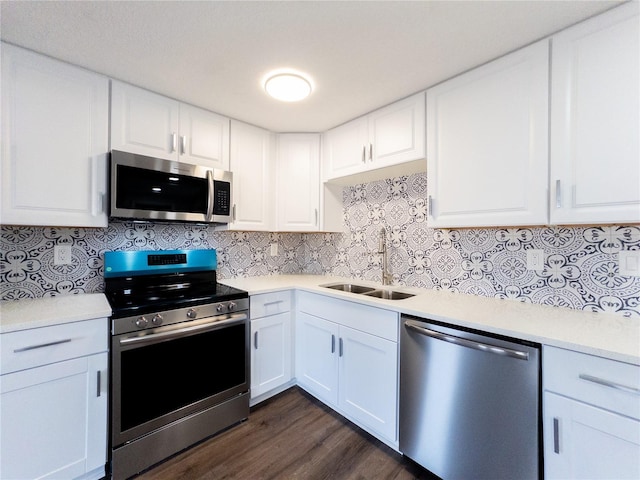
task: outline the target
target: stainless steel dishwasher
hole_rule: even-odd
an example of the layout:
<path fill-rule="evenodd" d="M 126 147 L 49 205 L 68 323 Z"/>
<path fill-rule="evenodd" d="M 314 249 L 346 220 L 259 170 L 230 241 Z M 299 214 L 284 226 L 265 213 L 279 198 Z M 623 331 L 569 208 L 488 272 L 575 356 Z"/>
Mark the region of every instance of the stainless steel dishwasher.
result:
<path fill-rule="evenodd" d="M 446 480 L 455 479 L 502 479 L 517 480 L 542 478 L 541 457 L 540 350 L 537 344 L 483 335 L 473 331 L 460 330 L 415 317 L 402 315 L 400 381 L 400 451 L 434 474 Z"/>

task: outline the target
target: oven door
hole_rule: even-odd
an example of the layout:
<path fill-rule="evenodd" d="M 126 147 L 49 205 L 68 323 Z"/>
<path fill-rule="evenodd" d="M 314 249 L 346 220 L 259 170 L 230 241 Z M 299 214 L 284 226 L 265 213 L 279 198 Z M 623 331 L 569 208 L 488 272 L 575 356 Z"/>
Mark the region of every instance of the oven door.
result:
<path fill-rule="evenodd" d="M 210 407 L 249 390 L 249 331 L 248 316 L 245 311 L 232 314 L 218 316 L 114 336 L 112 338 L 112 447 L 116 447 L 182 418 Z"/>

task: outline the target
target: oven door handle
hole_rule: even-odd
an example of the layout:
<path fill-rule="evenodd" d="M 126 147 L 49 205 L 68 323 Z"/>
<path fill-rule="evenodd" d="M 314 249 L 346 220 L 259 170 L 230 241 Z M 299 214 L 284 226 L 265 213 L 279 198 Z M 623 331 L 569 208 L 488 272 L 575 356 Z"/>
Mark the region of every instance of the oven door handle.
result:
<path fill-rule="evenodd" d="M 121 346 L 150 344 L 187 336 L 216 329 L 226 325 L 246 320 L 249 316 L 245 313 L 236 313 L 234 314 L 224 315 L 220 316 L 218 320 L 198 325 L 185 327 L 160 333 L 153 333 L 142 336 L 138 336 L 120 339 Z"/>

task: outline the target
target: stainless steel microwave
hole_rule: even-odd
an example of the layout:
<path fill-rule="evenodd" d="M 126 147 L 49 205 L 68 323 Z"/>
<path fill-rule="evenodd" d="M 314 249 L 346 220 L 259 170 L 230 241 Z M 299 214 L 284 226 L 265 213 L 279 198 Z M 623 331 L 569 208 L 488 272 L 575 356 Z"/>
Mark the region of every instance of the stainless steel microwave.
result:
<path fill-rule="evenodd" d="M 232 173 L 208 167 L 173 161 L 113 150 L 110 159 L 110 217 L 122 219 L 210 223 L 229 223 L 231 219 Z"/>

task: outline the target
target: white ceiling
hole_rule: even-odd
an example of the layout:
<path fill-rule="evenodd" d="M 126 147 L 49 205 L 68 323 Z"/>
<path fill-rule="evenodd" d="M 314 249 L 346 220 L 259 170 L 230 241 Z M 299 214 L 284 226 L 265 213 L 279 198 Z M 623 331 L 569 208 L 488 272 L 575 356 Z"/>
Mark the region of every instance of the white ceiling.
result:
<path fill-rule="evenodd" d="M 417 1 L 38 1 L 1 1 L 1 39 L 216 112 L 278 132 L 316 132 L 325 130 L 428 87 L 621 3 L 617 1 L 538 0 L 472 1 L 446 1 L 425 0 Z M 266 97 L 259 82 L 269 70 L 284 67 L 294 68 L 311 74 L 316 87 L 311 97 L 301 102 L 283 104 Z"/>

